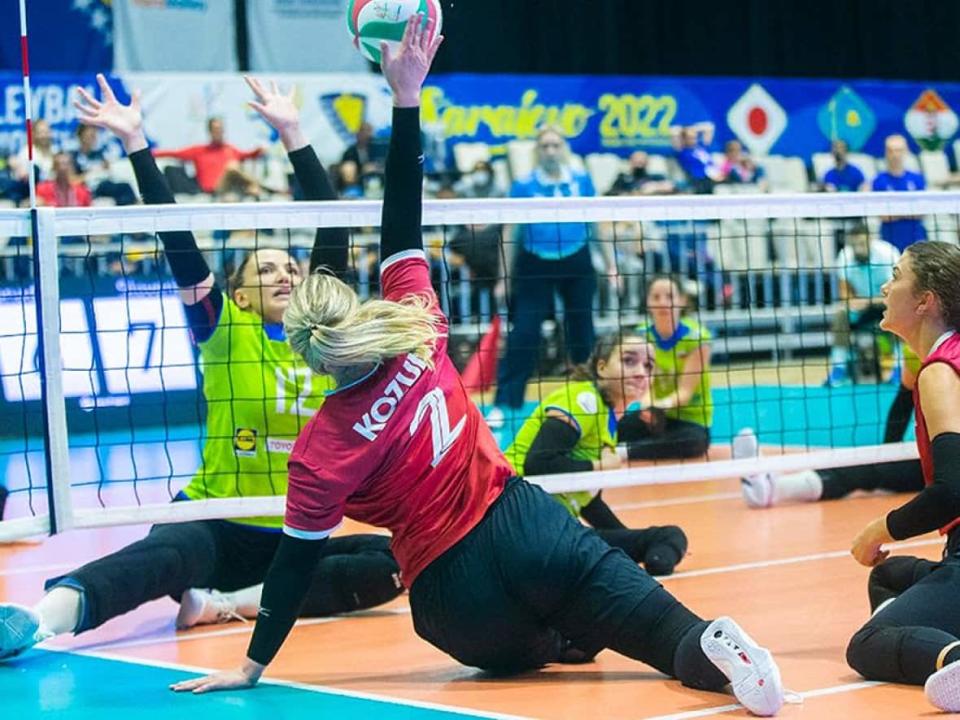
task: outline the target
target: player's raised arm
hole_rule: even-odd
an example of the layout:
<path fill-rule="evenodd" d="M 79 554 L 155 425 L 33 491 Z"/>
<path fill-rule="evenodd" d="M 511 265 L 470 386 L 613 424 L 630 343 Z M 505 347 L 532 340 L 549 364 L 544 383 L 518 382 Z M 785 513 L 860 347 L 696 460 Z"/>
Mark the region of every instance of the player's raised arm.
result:
<path fill-rule="evenodd" d="M 294 88 L 284 93 L 273 80 L 268 86 L 253 77 L 245 76 L 245 80 L 257 99 L 248 103 L 268 124 L 276 130 L 293 166 L 295 175 L 307 201 L 319 201 L 336 200 L 337 196 L 326 171 L 301 128 L 299 111 L 296 105 Z M 347 228 L 318 228 L 310 258 L 310 273 L 322 266 L 341 278 L 347 269 L 349 237 Z"/>
<path fill-rule="evenodd" d="M 103 74 L 97 74 L 97 80 L 101 93 L 101 100 L 96 99 L 82 88 L 77 89 L 81 98 L 75 103 L 81 122 L 109 130 L 120 139 L 133 167 L 144 203 L 150 205 L 175 203 L 174 197 L 152 155 L 144 132 L 139 92 L 134 90 L 129 106 L 120 103 Z M 214 287 L 214 278 L 191 232 L 187 231 L 159 232 L 171 270 L 180 290 L 181 298 L 186 306 L 195 305 L 209 295 Z"/>
<path fill-rule="evenodd" d="M 393 123 L 388 155 L 386 162 L 380 257 L 382 262 L 399 253 L 410 250 L 422 250 L 421 220 L 422 216 L 423 164 L 420 131 L 420 97 L 423 84 L 443 37 L 437 34 L 432 18 L 424 22 L 422 14 L 416 14 L 409 20 L 398 50 L 394 55 L 385 42 L 381 45 L 383 73 L 393 93 Z"/>

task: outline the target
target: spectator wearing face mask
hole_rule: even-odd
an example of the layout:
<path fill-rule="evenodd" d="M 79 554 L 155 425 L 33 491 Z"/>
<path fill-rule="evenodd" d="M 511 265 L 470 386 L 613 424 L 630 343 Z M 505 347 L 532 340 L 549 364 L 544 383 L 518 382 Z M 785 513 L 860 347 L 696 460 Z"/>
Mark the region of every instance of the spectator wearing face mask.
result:
<path fill-rule="evenodd" d="M 831 142 L 831 151 L 836 165 L 826 172 L 822 180 L 824 190 L 828 192 L 855 192 L 867 189 L 866 180 L 863 172 L 855 165 L 848 162 L 848 144 L 843 140 L 838 139 Z"/>
<path fill-rule="evenodd" d="M 457 183 L 454 188 L 459 197 L 474 198 L 497 198 L 506 196 L 506 190 L 497 182 L 491 163 L 485 160 L 479 160 L 470 172 L 465 174 Z"/>

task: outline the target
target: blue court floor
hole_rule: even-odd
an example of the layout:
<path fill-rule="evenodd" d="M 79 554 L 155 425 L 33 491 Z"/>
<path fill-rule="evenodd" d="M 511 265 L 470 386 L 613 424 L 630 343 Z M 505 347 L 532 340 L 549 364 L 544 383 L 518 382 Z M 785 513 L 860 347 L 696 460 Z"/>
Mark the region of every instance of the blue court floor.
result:
<path fill-rule="evenodd" d="M 396 700 L 371 698 L 313 687 L 265 682 L 253 690 L 204 694 L 200 696 L 174 693 L 167 688 L 172 683 L 195 676 L 190 672 L 141 662 L 123 661 L 63 652 L 33 651 L 0 667 L 0 694 L 3 718 L 26 720 L 48 715 L 63 720 L 102 720 L 106 718 L 135 718 L 139 720 L 173 720 L 179 716 L 209 720 L 283 720 L 296 718 L 350 720 L 448 720 L 479 717 L 507 717 L 444 709 Z"/>

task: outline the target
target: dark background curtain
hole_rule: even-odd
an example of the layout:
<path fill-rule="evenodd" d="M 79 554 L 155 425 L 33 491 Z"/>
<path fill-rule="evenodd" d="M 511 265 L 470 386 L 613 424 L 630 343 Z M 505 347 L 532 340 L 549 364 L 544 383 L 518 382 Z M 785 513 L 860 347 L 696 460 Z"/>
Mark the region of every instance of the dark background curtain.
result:
<path fill-rule="evenodd" d="M 446 43 L 434 71 L 439 72 L 702 75 L 960 80 L 960 2 L 953 0 L 613 0 L 443 0 Z"/>

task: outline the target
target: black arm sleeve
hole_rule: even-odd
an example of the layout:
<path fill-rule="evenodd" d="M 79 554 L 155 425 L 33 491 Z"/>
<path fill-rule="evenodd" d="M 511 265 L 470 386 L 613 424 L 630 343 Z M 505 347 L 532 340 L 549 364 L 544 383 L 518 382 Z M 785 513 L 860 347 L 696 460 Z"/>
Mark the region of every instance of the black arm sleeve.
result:
<path fill-rule="evenodd" d="M 523 473 L 528 476 L 543 475 L 593 470 L 593 463 L 589 460 L 580 460 L 572 458 L 570 454 L 580 437 L 578 430 L 563 420 L 547 417 L 532 443 L 524 462 Z"/>
<path fill-rule="evenodd" d="M 580 514 L 581 518 L 594 528 L 607 530 L 616 529 L 626 529 L 626 527 L 614 513 L 602 498 L 602 493 L 598 493 L 593 500 L 582 508 Z"/>
<path fill-rule="evenodd" d="M 304 540 L 291 537 L 285 534 L 281 540 L 265 579 L 261 602 L 253 635 L 249 644 L 247 656 L 252 660 L 263 665 L 268 665 L 273 659 L 285 640 L 298 616 L 314 579 L 315 569 L 326 540 Z"/>
<path fill-rule="evenodd" d="M 179 287 L 191 287 L 206 279 L 211 272 L 197 245 L 193 235 L 190 231 L 159 232 L 172 274 Z M 150 205 L 175 203 L 175 199 L 155 161 L 149 149 L 144 149 L 133 153 L 129 156 L 144 203 Z"/>
<path fill-rule="evenodd" d="M 932 442 L 932 448 L 934 471 L 934 481 L 907 503 L 887 515 L 887 529 L 895 540 L 902 540 L 920 535 L 943 527 L 960 516 L 960 433 L 952 433 L 939 434 Z"/>
<path fill-rule="evenodd" d="M 382 219 L 380 256 L 382 261 L 397 253 L 409 250 L 419 250 L 423 248 L 421 231 L 423 179 L 423 161 L 420 132 L 419 107 L 413 108 L 394 108 L 392 130 L 385 170 L 385 181 Z"/>
<path fill-rule="evenodd" d="M 326 171 L 311 145 L 288 153 L 295 175 L 303 191 L 304 198 L 309 201 L 336 200 L 337 196 Z M 309 270 L 312 274 L 318 267 L 326 267 L 341 279 L 347 270 L 349 237 L 347 228 L 318 228 L 311 254 Z"/>

